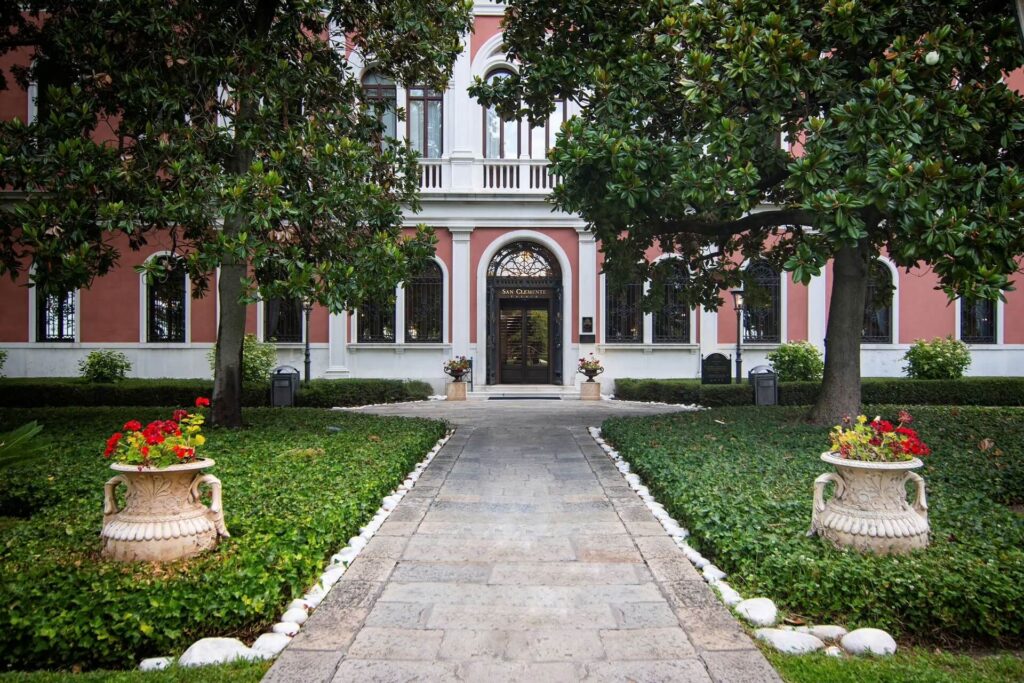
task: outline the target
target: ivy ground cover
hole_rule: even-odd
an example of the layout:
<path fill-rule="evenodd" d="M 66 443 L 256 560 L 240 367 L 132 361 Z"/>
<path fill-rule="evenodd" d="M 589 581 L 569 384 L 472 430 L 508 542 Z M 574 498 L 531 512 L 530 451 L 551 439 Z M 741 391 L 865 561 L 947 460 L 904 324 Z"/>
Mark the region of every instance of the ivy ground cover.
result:
<path fill-rule="evenodd" d="M 252 637 L 272 623 L 288 603 L 312 585 L 327 560 L 372 516 L 386 496 L 444 433 L 446 425 L 438 421 L 374 416 L 313 409 L 251 409 L 244 412 L 248 428 L 238 431 L 207 429 L 206 454 L 217 462 L 212 472 L 223 481 L 226 522 L 232 536 L 211 553 L 190 560 L 164 565 L 114 563 L 99 558 L 103 483 L 112 475 L 101 456 L 107 434 L 130 418 L 145 422 L 167 415 L 168 408 L 59 408 L 0 411 L 0 431 L 33 419 L 43 424 L 49 452 L 41 461 L 7 470 L 0 485 L 0 565 L 0 671 L 11 669 L 131 668 L 143 657 L 177 653 L 202 636 Z"/>
<path fill-rule="evenodd" d="M 729 580 L 745 597 L 770 596 L 785 611 L 814 623 L 841 623 L 850 628 L 872 626 L 887 629 L 901 639 L 931 644 L 978 640 L 1018 649 L 1024 641 L 1024 515 L 1024 408 L 912 407 L 919 432 L 932 449 L 922 473 L 927 482 L 933 539 L 931 548 L 901 557 L 882 558 L 834 549 L 822 540 L 808 537 L 814 477 L 831 468 L 817 458 L 828 444 L 828 429 L 802 423 L 805 408 L 762 408 L 744 407 L 643 418 L 615 418 L 604 423 L 604 436 L 620 450 L 658 499 L 692 534 L 691 543 L 731 575 Z M 897 406 L 868 408 L 869 415 L 896 416 Z"/>

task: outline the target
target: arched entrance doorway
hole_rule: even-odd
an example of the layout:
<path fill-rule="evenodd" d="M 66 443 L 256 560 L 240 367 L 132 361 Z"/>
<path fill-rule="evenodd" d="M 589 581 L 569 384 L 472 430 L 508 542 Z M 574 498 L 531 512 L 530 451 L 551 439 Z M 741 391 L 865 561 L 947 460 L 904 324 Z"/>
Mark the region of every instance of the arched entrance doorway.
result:
<path fill-rule="evenodd" d="M 563 384 L 562 344 L 562 277 L 558 262 L 549 250 L 536 242 L 519 241 L 503 246 L 491 259 L 487 272 L 487 384 Z"/>

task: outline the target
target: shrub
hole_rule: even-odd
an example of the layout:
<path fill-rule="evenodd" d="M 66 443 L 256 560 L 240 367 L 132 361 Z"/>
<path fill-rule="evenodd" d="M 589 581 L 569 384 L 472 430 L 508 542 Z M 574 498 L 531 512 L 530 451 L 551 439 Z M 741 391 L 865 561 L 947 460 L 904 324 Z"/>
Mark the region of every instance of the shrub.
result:
<path fill-rule="evenodd" d="M 1024 406 L 1024 377 L 970 377 L 953 380 L 917 380 L 901 378 L 863 378 L 861 386 L 863 403 L 899 403 L 905 405 L 945 405 Z M 666 379 L 623 379 L 616 380 L 615 396 L 622 400 L 652 401 L 668 403 L 699 404 L 707 407 L 744 406 L 753 404 L 753 394 L 750 385 L 700 385 L 698 380 Z M 819 382 L 780 382 L 779 387 L 779 405 L 812 405 L 817 399 L 820 389 Z"/>
<path fill-rule="evenodd" d="M 0 349 L 0 378 L 4 378 L 3 370 L 8 356 L 8 352 L 6 350 Z"/>
<path fill-rule="evenodd" d="M 89 352 L 86 358 L 80 361 L 79 366 L 81 377 L 87 381 L 97 383 L 113 383 L 125 379 L 132 369 L 132 365 L 125 354 L 119 351 L 103 350 Z"/>
<path fill-rule="evenodd" d="M 798 614 L 809 623 L 840 623 L 850 628 L 879 627 L 921 642 L 951 643 L 957 640 L 998 641 L 1009 647 L 1020 647 L 1024 632 L 1024 519 L 1012 509 L 1024 502 L 1024 410 L 1019 408 L 915 407 L 916 425 L 933 450 L 921 472 L 927 482 L 932 546 L 904 556 L 879 557 L 836 549 L 821 539 L 806 537 L 812 506 L 812 481 L 828 468 L 818 458 L 830 430 L 802 423 L 800 408 L 763 409 L 744 407 L 640 418 L 614 418 L 603 423 L 604 436 L 621 452 L 659 501 L 691 534 L 691 543 L 730 575 L 730 581 L 744 596 L 768 595 L 783 611 Z M 895 418 L 898 407 L 875 405 L 869 413 Z M 979 446 L 991 438 L 994 446 Z"/>
<path fill-rule="evenodd" d="M 790 343 L 785 343 L 766 355 L 779 381 L 821 381 L 823 376 L 824 362 L 820 351 L 812 343 L 805 341 Z"/>
<path fill-rule="evenodd" d="M 243 342 L 242 384 L 255 384 L 268 382 L 270 374 L 277 362 L 277 349 L 273 343 L 259 341 L 254 334 L 245 334 Z M 212 376 L 215 370 L 216 348 L 212 348 L 208 354 L 208 360 Z"/>
<path fill-rule="evenodd" d="M 41 459 L 5 473 L 9 484 L 0 493 L 0 510 L 34 510 L 32 516 L 5 530 L 0 548 L 0 669 L 132 667 L 143 657 L 179 652 L 202 636 L 248 637 L 267 630 L 288 604 L 311 586 L 330 558 L 376 511 L 382 498 L 392 491 L 446 430 L 443 422 L 306 409 L 246 411 L 246 430 L 207 429 L 207 450 L 217 462 L 213 473 L 224 481 L 224 511 L 230 535 L 214 551 L 156 569 L 145 563 L 127 564 L 99 559 L 102 484 L 112 474 L 97 461 L 110 426 L 133 416 L 144 422 L 164 416 L 165 410 L 78 409 L 0 410 L 0 430 L 35 419 L 44 425 L 51 445 Z"/>
<path fill-rule="evenodd" d="M 944 338 L 936 338 L 930 341 L 917 339 L 902 359 L 908 363 L 903 369 L 910 378 L 932 380 L 961 378 L 971 362 L 970 351 L 966 344 L 951 337 Z"/>

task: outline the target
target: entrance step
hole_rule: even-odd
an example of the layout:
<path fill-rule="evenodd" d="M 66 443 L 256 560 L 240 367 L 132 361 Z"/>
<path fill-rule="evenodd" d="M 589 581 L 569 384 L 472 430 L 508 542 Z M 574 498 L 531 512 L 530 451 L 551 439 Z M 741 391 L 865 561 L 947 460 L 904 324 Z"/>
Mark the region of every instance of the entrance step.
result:
<path fill-rule="evenodd" d="M 522 384 L 508 385 L 492 385 L 474 386 L 473 391 L 468 392 L 467 399 L 472 400 L 507 399 L 527 399 L 531 398 L 546 399 L 564 399 L 568 400 L 579 399 L 580 395 L 579 386 L 534 385 Z"/>

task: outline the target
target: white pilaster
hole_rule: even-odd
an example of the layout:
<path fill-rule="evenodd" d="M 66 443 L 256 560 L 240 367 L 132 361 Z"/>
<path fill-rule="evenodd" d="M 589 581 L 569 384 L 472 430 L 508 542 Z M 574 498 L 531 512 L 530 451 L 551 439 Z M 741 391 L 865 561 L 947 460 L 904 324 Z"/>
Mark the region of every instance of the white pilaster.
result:
<path fill-rule="evenodd" d="M 578 243 L 579 275 L 578 279 L 579 295 L 579 309 L 578 313 L 580 329 L 582 334 L 582 318 L 590 316 L 595 326 L 592 333 L 596 334 L 597 316 L 597 287 L 598 283 L 597 264 L 597 248 L 595 236 L 589 230 L 577 227 Z"/>
<path fill-rule="evenodd" d="M 452 350 L 454 356 L 470 355 L 470 332 L 471 318 L 470 314 L 471 260 L 470 242 L 473 226 L 467 224 L 448 227 L 452 237 L 452 266 L 451 270 L 452 302 Z"/>
<path fill-rule="evenodd" d="M 823 273 L 819 276 L 812 277 L 808 287 L 808 341 L 821 350 L 824 350 L 827 317 L 826 312 L 826 289 L 825 274 Z"/>

